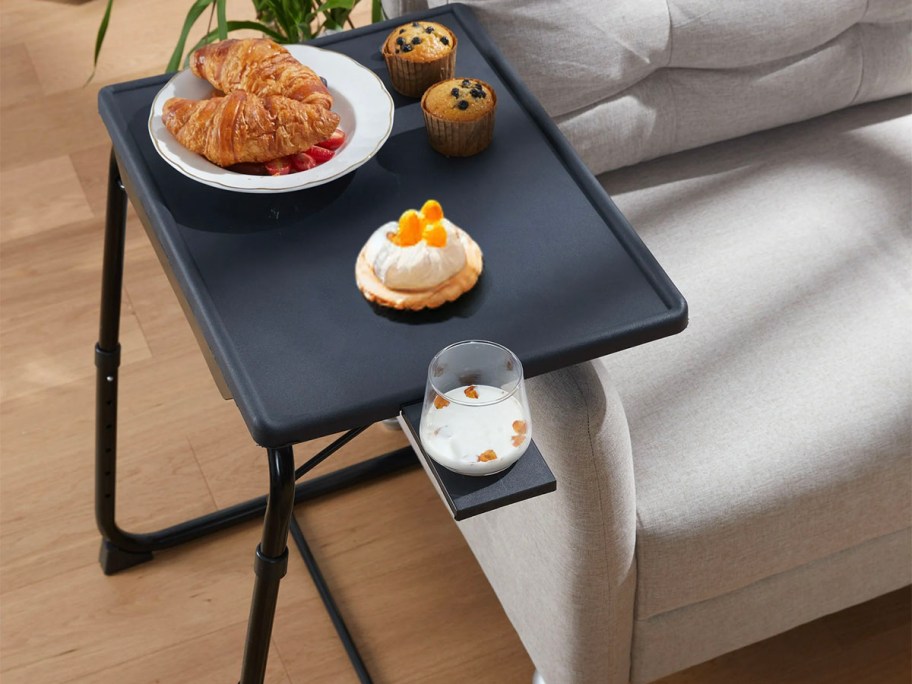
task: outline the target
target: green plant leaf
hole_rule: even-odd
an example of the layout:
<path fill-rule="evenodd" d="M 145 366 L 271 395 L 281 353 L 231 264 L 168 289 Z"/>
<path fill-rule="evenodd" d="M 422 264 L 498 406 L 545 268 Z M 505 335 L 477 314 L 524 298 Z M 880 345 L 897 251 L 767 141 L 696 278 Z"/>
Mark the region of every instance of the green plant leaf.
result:
<path fill-rule="evenodd" d="M 226 25 L 228 32 L 246 29 L 258 31 L 268 36 L 279 43 L 287 42 L 287 37 L 276 29 L 261 22 L 241 20 L 227 20 Z"/>
<path fill-rule="evenodd" d="M 228 32 L 246 29 L 259 31 L 280 43 L 285 42 L 285 36 L 274 29 L 264 24 L 254 21 L 236 21 L 228 20 L 226 23 L 226 28 Z M 187 51 L 187 56 L 184 61 L 185 68 L 189 63 L 189 58 L 197 49 L 218 39 L 218 30 L 217 28 L 210 31 L 199 40 L 191 49 Z"/>
<path fill-rule="evenodd" d="M 274 21 L 274 15 L 269 0 L 253 0 L 253 4 L 256 12 L 256 18 L 261 21 L 271 23 Z"/>
<path fill-rule="evenodd" d="M 99 26 L 96 38 L 93 63 L 93 68 L 86 82 L 87 85 L 94 77 L 97 67 L 98 60 L 101 48 L 107 31 L 113 4 L 113 0 L 108 0 L 104 14 Z"/>
<path fill-rule="evenodd" d="M 317 13 L 322 13 L 324 17 L 324 21 L 314 32 L 315 35 L 319 34 L 325 29 L 330 29 L 339 30 L 344 28 L 344 25 L 350 14 L 353 6 L 357 3 L 357 0 L 326 0 L 316 10 Z"/>
<path fill-rule="evenodd" d="M 226 12 L 226 0 L 216 0 L 217 26 L 217 33 L 219 41 L 227 39 L 228 34 Z"/>
<path fill-rule="evenodd" d="M 171 72 L 179 70 L 184 50 L 189 33 L 193 25 L 205 9 L 212 4 L 215 0 L 195 0 L 188 12 L 177 43 L 165 70 Z"/>
<path fill-rule="evenodd" d="M 372 10 L 371 19 L 372 23 L 376 23 L 382 21 L 384 18 L 384 13 L 382 5 L 381 0 L 372 0 Z"/>
<path fill-rule="evenodd" d="M 288 17 L 297 24 L 301 21 L 306 12 L 309 8 L 311 4 L 311 0 L 301 1 L 303 0 L 284 0 L 284 4 Z"/>
<path fill-rule="evenodd" d="M 94 65 L 97 65 L 97 63 L 101 48 L 107 31 L 113 4 L 113 0 L 108 0 L 104 14 L 98 29 L 94 54 Z"/>
<path fill-rule="evenodd" d="M 294 23 L 296 35 L 295 40 L 290 42 L 303 42 L 313 38 L 311 24 L 313 17 L 312 8 L 314 4 L 312 0 L 294 0 L 289 3 L 293 6 L 293 10 L 288 13 Z"/>
<path fill-rule="evenodd" d="M 288 13 L 286 5 L 280 0 L 266 0 L 263 4 L 268 5 L 275 20 L 276 25 L 283 31 L 286 37 L 285 42 L 296 42 L 298 38 L 298 33 L 296 24 Z"/>
<path fill-rule="evenodd" d="M 351 10 L 355 5 L 357 0 L 326 0 L 317 8 L 316 12 L 324 12 L 335 9 L 344 9 Z"/>

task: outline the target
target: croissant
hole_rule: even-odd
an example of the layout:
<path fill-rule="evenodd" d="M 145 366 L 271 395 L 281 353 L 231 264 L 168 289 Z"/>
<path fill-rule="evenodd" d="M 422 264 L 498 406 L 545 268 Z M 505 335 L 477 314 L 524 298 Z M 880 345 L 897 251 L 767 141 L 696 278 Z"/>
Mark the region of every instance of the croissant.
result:
<path fill-rule="evenodd" d="M 263 97 L 270 95 L 281 95 L 308 104 L 318 104 L 328 109 L 332 106 L 333 100 L 328 90 L 318 75 L 309 68 L 299 62 L 283 47 L 269 39 L 229 39 L 204 46 L 193 53 L 190 60 L 190 68 L 195 75 L 208 81 L 226 94 L 237 89 Z"/>
<path fill-rule="evenodd" d="M 182 98 L 171 98 L 164 103 L 162 118 L 164 125 L 182 145 L 222 167 L 245 162 L 265 162 L 303 151 L 330 137 L 339 123 L 339 116 L 320 105 L 306 104 L 282 96 L 272 95 L 261 98 L 237 89 L 223 97 L 216 97 L 206 100 L 190 100 Z"/>

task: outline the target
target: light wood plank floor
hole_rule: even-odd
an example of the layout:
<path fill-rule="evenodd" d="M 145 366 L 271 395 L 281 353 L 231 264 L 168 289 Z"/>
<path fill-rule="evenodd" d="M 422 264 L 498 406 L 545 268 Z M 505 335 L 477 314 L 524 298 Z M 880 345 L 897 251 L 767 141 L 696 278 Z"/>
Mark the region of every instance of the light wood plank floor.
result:
<path fill-rule="evenodd" d="M 99 571 L 92 504 L 93 366 L 108 142 L 94 103 L 100 85 L 157 73 L 166 61 L 190 0 L 117 0 L 97 77 L 87 86 L 95 30 L 104 5 L 103 0 L 4 0 L 0 14 L 0 110 L 0 203 L 0 343 L 2 459 L 0 466 L 0 587 L 2 679 L 5 684 L 192 682 L 236 682 L 252 580 L 251 560 L 259 529 L 253 523 L 158 557 L 154 562 L 108 579 Z M 419 470 L 317 502 L 299 511 L 377 682 L 529 682 L 533 667 L 452 521 Z M 265 491 L 264 455 L 251 443 L 233 405 L 221 400 L 148 242 L 132 215 L 128 227 L 124 296 L 120 482 L 121 522 L 127 528 L 149 529 L 209 511 Z M 908 682 L 910 678 L 910 593 L 905 589 L 668 678 L 667 684 L 741 682 Z M 271 683 L 355 681 L 301 562 L 294 556 L 281 592 L 269 670 Z M 332 467 L 402 445 L 402 437 L 376 426 L 337 459 Z M 229 15 L 248 16 L 250 2 L 229 0 Z"/>

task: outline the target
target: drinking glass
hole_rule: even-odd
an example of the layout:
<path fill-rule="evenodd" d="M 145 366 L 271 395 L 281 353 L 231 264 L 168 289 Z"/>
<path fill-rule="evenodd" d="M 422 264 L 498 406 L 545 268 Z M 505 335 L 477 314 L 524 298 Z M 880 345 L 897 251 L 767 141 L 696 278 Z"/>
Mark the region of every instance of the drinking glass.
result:
<path fill-rule="evenodd" d="M 503 471 L 517 461 L 525 452 L 532 438 L 532 429 L 521 362 L 509 349 L 489 341 L 469 340 L 453 344 L 440 351 L 430 362 L 419 433 L 424 450 L 435 462 L 452 471 L 471 476 L 487 475 Z"/>

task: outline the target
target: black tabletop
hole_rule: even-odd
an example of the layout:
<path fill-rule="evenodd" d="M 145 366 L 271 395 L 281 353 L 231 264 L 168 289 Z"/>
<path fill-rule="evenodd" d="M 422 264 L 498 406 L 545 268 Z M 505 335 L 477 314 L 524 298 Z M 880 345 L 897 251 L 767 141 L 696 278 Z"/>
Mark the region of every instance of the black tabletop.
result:
<path fill-rule="evenodd" d="M 185 177 L 162 161 L 150 142 L 146 124 L 152 100 L 167 76 L 104 87 L 99 96 L 100 113 L 110 133 L 127 190 L 206 340 L 255 441 L 265 447 L 291 444 L 394 416 L 403 405 L 422 400 L 428 362 L 440 348 L 462 339 L 489 339 L 515 351 L 529 377 L 679 332 L 686 326 L 686 303 L 641 241 L 465 7 L 452 5 L 422 14 L 446 25 L 459 36 L 456 75 L 490 82 L 498 96 L 494 141 L 481 155 L 449 160 L 429 148 L 418 102 L 393 92 L 379 48 L 394 21 L 317 40 L 315 45 L 345 53 L 379 74 L 394 97 L 396 108 L 393 134 L 374 159 L 343 179 L 316 188 L 284 194 L 251 195 L 210 188 Z M 354 260 L 372 230 L 409 208 L 418 208 L 429 197 L 440 201 L 448 217 L 471 233 L 484 252 L 484 273 L 475 288 L 455 302 L 432 311 L 399 313 L 367 303 L 354 282 Z"/>

